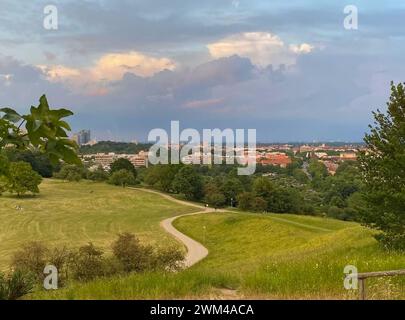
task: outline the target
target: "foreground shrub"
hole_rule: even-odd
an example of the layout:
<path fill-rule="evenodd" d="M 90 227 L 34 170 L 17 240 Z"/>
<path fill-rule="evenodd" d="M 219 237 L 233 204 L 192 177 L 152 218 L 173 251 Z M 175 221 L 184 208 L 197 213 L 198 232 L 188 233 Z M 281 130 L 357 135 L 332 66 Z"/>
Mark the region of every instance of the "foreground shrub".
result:
<path fill-rule="evenodd" d="M 184 253 L 179 249 L 175 247 L 170 247 L 168 248 L 160 249 L 155 253 L 153 261 L 154 261 L 154 269 L 158 270 L 175 271 L 181 270 L 184 266 Z"/>
<path fill-rule="evenodd" d="M 153 255 L 153 249 L 149 246 L 145 246 L 141 245 L 139 240 L 134 234 L 128 233 L 123 233 L 118 235 L 118 238 L 112 245 L 113 254 L 122 265 L 125 272 L 131 272 L 133 271 L 138 272 L 143 271 L 151 267 L 152 263 Z"/>
<path fill-rule="evenodd" d="M 40 242 L 33 241 L 23 245 L 21 249 L 14 254 L 12 260 L 12 269 L 19 270 L 32 274 L 37 281 L 41 282 L 44 278 L 44 269 L 46 265 L 54 265 L 58 271 L 58 281 L 59 285 L 63 285 L 69 276 L 69 268 L 74 257 L 74 252 L 66 247 L 57 248 L 57 247 L 51 249 Z"/>
<path fill-rule="evenodd" d="M 69 277 L 70 267 L 76 254 L 72 250 L 64 246 L 60 248 L 57 247 L 47 250 L 47 263 L 52 265 L 56 267 L 58 271 L 58 285 L 63 286 Z"/>
<path fill-rule="evenodd" d="M 387 233 L 380 233 L 375 236 L 378 241 L 380 241 L 381 245 L 388 250 L 394 250 L 402 252 L 405 252 L 405 234 Z"/>
<path fill-rule="evenodd" d="M 32 241 L 22 246 L 21 250 L 17 251 L 13 256 L 12 261 L 12 265 L 13 269 L 31 273 L 38 279 L 43 279 L 43 271 L 47 263 L 47 257 L 49 250 L 46 246 L 39 242 Z"/>
<path fill-rule="evenodd" d="M 0 300 L 15 300 L 31 292 L 34 286 L 35 281 L 33 276 L 29 273 L 20 270 L 15 270 L 12 274 L 5 276 L 7 275 L 0 274 Z"/>
<path fill-rule="evenodd" d="M 63 286 L 67 280 L 73 279 L 84 282 L 93 280 L 97 278 L 111 276 L 133 272 L 145 272 L 158 270 L 163 271 L 175 271 L 181 269 L 183 265 L 184 256 L 183 252 L 176 248 L 172 248 L 156 249 L 148 245 L 142 245 L 139 240 L 134 234 L 128 233 L 123 233 L 118 235 L 117 240 L 112 243 L 113 255 L 105 257 L 102 249 L 98 248 L 91 243 L 74 250 L 63 247 L 48 248 L 39 242 L 30 242 L 22 246 L 22 248 L 14 254 L 12 262 L 12 269 L 21 271 L 21 274 L 16 274 L 14 281 L 17 293 L 18 287 L 25 288 L 24 284 L 26 279 L 24 275 L 29 274 L 35 282 L 41 285 L 45 277 L 44 272 L 45 266 L 52 265 L 56 267 L 58 271 L 58 282 L 59 286 Z M 7 295 L 8 286 L 3 276 L 1 286 L 1 290 L 3 296 Z"/>
<path fill-rule="evenodd" d="M 103 257 L 103 252 L 101 249 L 97 248 L 91 243 L 90 244 L 80 247 L 73 257 L 72 262 L 72 274 L 74 279 L 82 281 L 86 281 L 94 279 L 105 275 L 105 263 Z"/>
<path fill-rule="evenodd" d="M 175 271 L 181 269 L 183 266 L 184 255 L 182 251 L 174 247 L 159 249 L 155 249 L 150 246 L 145 246 L 141 244 L 139 240 L 134 234 L 128 233 L 123 233 L 118 235 L 118 239 L 112 244 L 113 253 L 117 260 L 121 263 L 122 267 L 125 272 L 140 272 L 156 270 Z"/>

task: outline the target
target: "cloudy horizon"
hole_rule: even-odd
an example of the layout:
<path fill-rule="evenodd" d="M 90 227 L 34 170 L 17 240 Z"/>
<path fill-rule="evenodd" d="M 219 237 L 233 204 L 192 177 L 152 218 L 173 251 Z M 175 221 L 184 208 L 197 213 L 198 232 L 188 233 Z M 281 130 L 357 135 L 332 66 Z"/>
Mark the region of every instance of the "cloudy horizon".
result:
<path fill-rule="evenodd" d="M 70 107 L 76 114 L 71 119 L 74 131 L 90 129 L 98 140 L 144 141 L 152 128 L 169 128 L 171 120 L 179 120 L 183 128 L 233 128 L 256 129 L 258 141 L 360 141 L 372 120 L 371 111 L 384 108 L 389 95 L 389 82 L 404 82 L 405 67 L 403 63 L 405 27 L 405 4 L 400 1 L 359 1 L 324 3 L 320 1 L 254 1 L 234 0 L 194 2 L 177 0 L 169 1 L 52 1 L 58 10 L 58 30 L 46 30 L 43 26 L 45 1 L 20 2 L 9 0 L 0 0 L 0 105 L 13 107 L 22 112 L 37 102 L 40 96 L 45 93 L 53 107 Z M 359 30 L 346 30 L 343 26 L 345 15 L 343 9 L 347 4 L 355 5 L 359 12 Z"/>

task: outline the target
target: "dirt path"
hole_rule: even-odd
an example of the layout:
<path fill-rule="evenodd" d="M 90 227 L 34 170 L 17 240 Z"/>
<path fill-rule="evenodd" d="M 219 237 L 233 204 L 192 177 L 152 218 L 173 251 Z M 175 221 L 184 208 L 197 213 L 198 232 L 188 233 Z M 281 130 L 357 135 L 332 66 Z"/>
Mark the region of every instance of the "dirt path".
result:
<path fill-rule="evenodd" d="M 188 216 L 205 213 L 214 212 L 215 210 L 211 208 L 206 208 L 206 207 L 177 199 L 169 195 L 152 190 L 139 188 L 130 188 L 132 189 L 155 194 L 159 195 L 173 202 L 180 204 L 197 208 L 202 210 L 197 212 L 192 213 L 179 215 L 174 217 L 168 218 L 164 220 L 160 223 L 163 229 L 172 235 L 186 246 L 187 252 L 184 262 L 186 268 L 190 267 L 203 259 L 208 255 L 208 249 L 203 246 L 203 245 L 177 230 L 172 223 L 177 219 L 184 216 Z"/>

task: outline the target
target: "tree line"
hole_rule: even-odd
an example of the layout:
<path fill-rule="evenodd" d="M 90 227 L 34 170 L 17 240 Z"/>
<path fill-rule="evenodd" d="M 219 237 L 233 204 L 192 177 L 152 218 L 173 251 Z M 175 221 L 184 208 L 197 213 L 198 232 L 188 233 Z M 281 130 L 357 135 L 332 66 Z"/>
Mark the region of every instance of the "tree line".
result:
<path fill-rule="evenodd" d="M 124 187 L 128 185 L 143 184 L 162 191 L 177 194 L 188 200 L 204 202 L 216 208 L 228 206 L 256 212 L 297 213 L 324 215 L 345 220 L 355 220 L 380 231 L 375 237 L 388 248 L 405 249 L 405 89 L 402 83 L 396 84 L 391 83 L 391 95 L 384 113 L 379 110 L 373 112 L 374 121 L 364 139 L 366 149 L 360 153 L 359 162 L 346 162 L 341 164 L 334 176 L 329 175 L 325 166 L 314 158 L 307 165 L 307 171 L 303 171 L 303 159 L 296 159 L 286 168 L 258 166 L 256 174 L 252 176 L 237 176 L 235 166 L 221 165 L 211 166 L 171 165 L 159 165 L 136 170 L 128 160 L 121 159 L 112 165 L 110 172 L 105 172 L 100 168 L 92 171 L 85 168 L 81 163 L 77 155 L 78 146 L 68 139 L 66 132 L 70 130 L 69 124 L 63 119 L 73 114 L 67 109 L 50 109 L 46 97 L 42 95 L 38 107 L 32 107 L 29 114 L 21 115 L 10 108 L 0 108 L 0 192 L 9 191 L 20 195 L 28 192 L 37 193 L 41 176 L 49 176 L 76 181 L 85 178 L 97 181 L 105 181 Z"/>

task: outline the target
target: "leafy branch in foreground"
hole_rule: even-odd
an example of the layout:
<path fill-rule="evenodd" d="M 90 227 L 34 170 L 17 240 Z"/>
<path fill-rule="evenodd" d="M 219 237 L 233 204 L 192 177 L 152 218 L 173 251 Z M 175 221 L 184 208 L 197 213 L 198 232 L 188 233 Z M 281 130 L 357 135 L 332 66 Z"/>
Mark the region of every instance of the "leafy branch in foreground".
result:
<path fill-rule="evenodd" d="M 13 109 L 8 107 L 4 108 L 0 108 L 0 152 L 7 146 L 14 146 L 20 150 L 25 150 L 32 147 L 47 155 L 53 164 L 57 164 L 61 160 L 73 164 L 80 164 L 80 160 L 77 154 L 78 147 L 76 143 L 68 138 L 67 132 L 71 130 L 70 125 L 63 119 L 74 114 L 68 109 L 50 109 L 46 96 L 44 95 L 40 98 L 38 107 L 32 106 L 30 109 L 30 113 L 25 115 L 21 115 Z"/>

